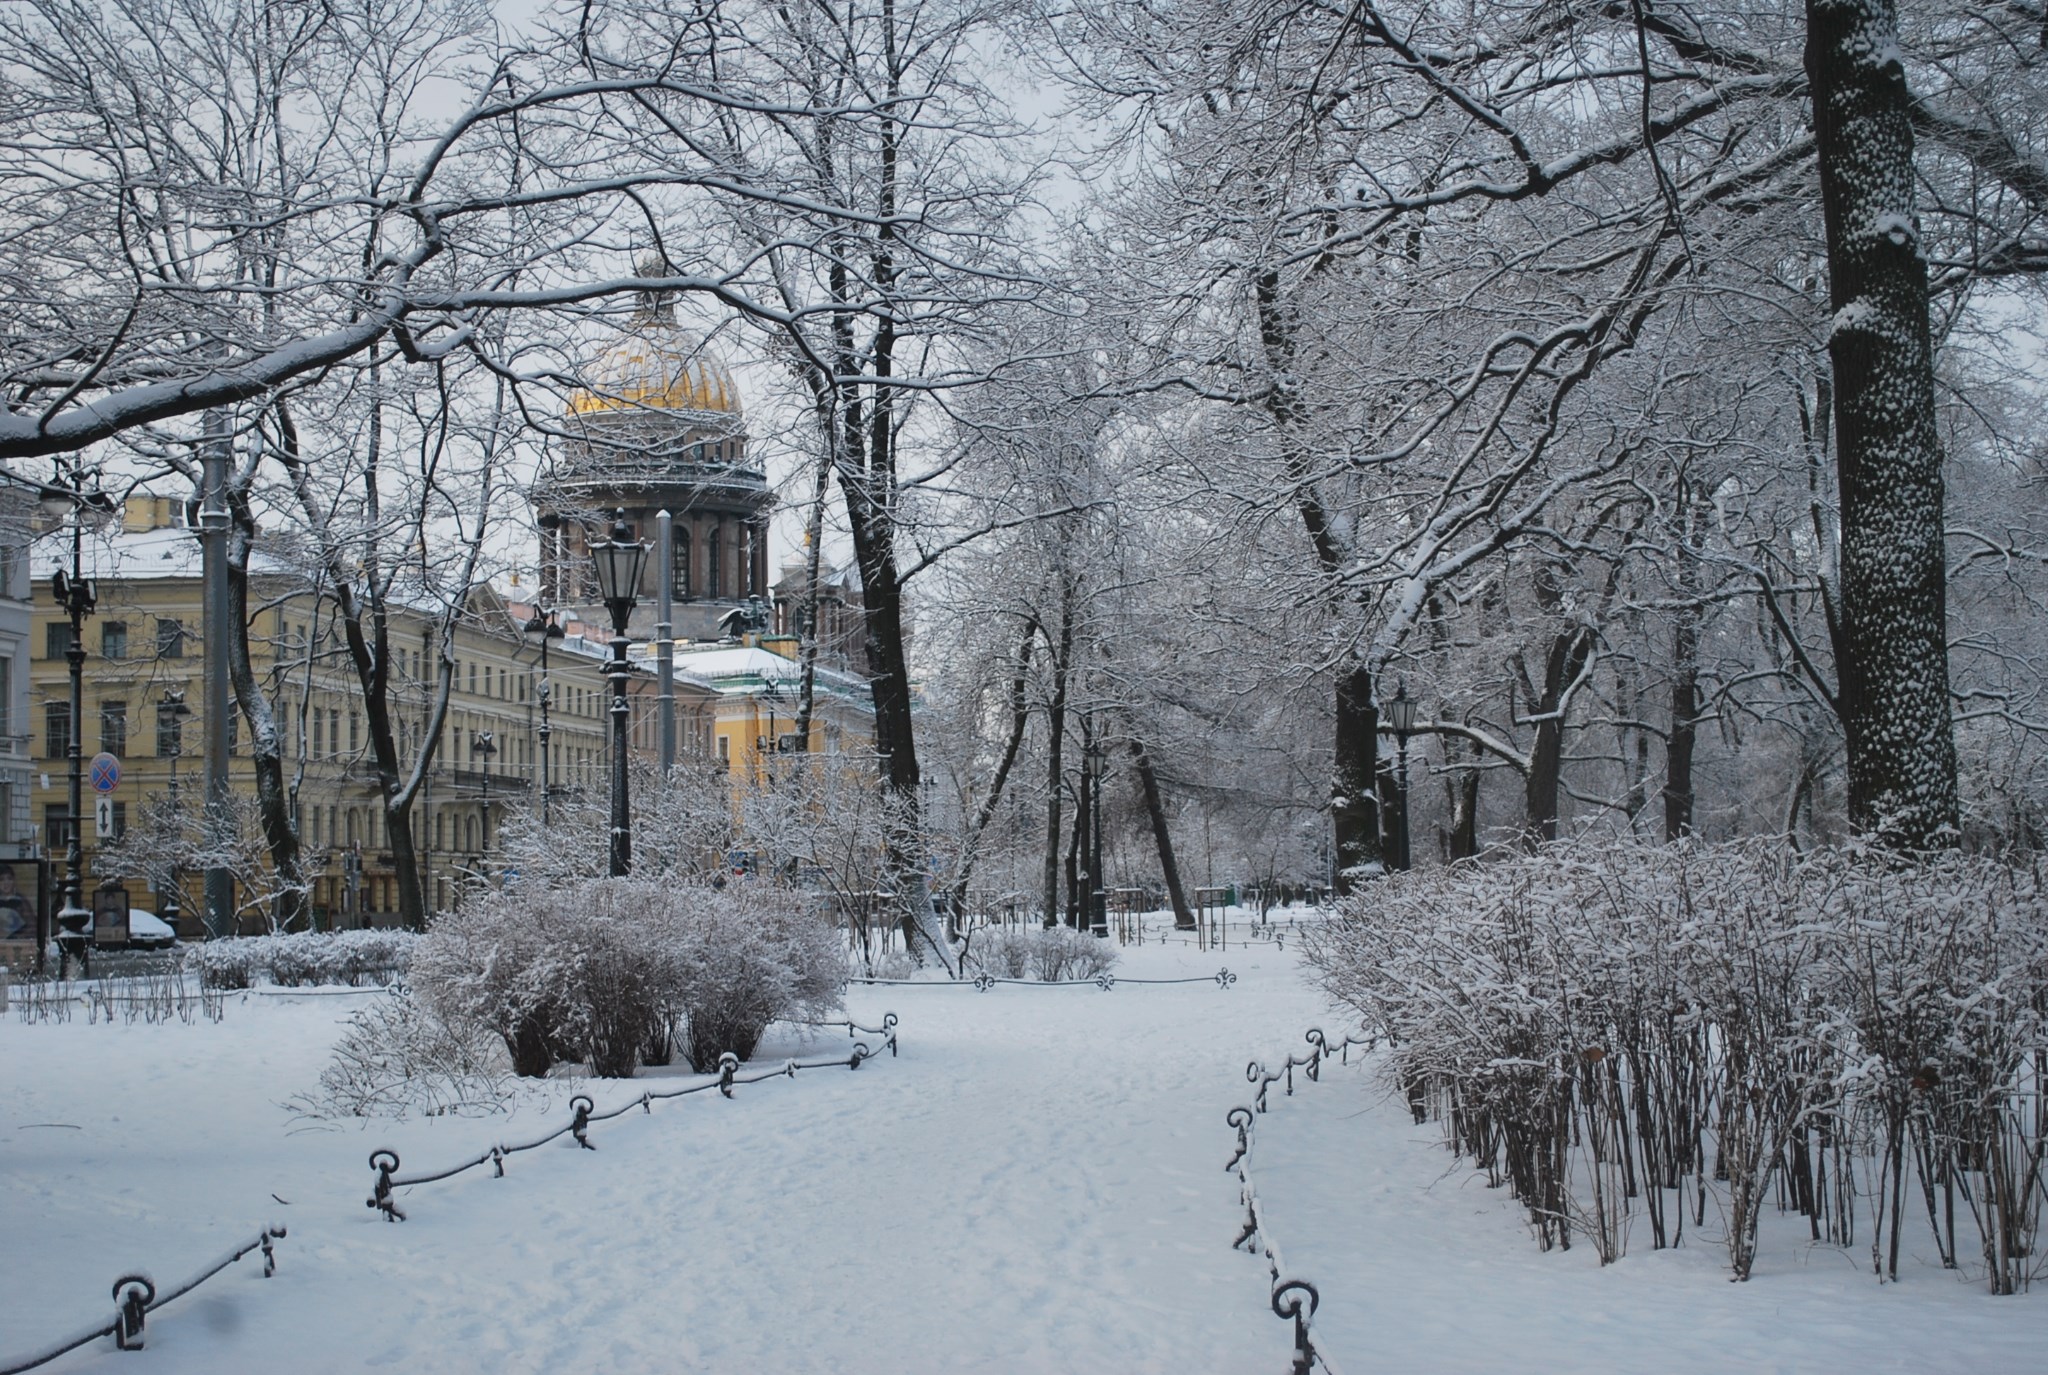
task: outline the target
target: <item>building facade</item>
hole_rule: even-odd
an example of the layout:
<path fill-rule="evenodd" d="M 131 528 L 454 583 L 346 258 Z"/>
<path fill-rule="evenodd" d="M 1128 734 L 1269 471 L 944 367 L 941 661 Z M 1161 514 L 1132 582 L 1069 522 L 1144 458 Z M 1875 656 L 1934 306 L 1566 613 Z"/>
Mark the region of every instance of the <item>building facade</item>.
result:
<path fill-rule="evenodd" d="M 86 575 L 97 581 L 97 610 L 87 621 L 82 753 L 115 755 L 122 775 L 111 796 L 111 836 L 100 836 L 89 809 L 83 842 L 89 883 L 111 877 L 126 881 L 133 905 L 160 912 L 175 891 L 184 935 L 199 935 L 200 874 L 177 872 L 107 874 L 97 853 L 146 818 L 198 813 L 203 763 L 202 598 L 199 543 L 175 500 L 136 496 L 116 524 L 86 540 Z M 274 707 L 320 923 L 355 926 L 390 922 L 396 911 L 395 881 L 359 685 L 343 646 L 332 603 L 305 589 L 302 575 L 259 553 L 252 558 L 251 671 Z M 454 632 L 453 683 L 436 758 L 412 814 L 429 906 L 442 909 L 458 899 L 463 885 L 491 872 L 504 814 L 539 797 L 540 647 L 514 609 L 485 589 L 474 596 Z M 60 868 L 69 825 L 66 748 L 69 740 L 68 621 L 46 600 L 34 607 L 24 692 L 29 754 L 18 812 L 33 800 L 26 824 Z M 552 642 L 548 678 L 551 783 L 563 791 L 604 787 L 609 703 L 599 648 L 571 639 Z M 427 608 L 393 608 L 393 703 L 401 758 L 415 758 L 431 724 L 439 660 L 437 618 Z M 253 797 L 256 779 L 238 709 L 228 719 L 230 789 Z M 36 542 L 31 561 L 39 585 L 69 559 L 68 541 L 53 533 Z"/>

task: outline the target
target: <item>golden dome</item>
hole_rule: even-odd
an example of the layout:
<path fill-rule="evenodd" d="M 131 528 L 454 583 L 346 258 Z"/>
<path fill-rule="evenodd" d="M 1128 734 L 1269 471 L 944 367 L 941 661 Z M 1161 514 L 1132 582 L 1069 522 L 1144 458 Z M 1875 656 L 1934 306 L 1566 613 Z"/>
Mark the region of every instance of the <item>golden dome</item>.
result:
<path fill-rule="evenodd" d="M 568 409 L 576 415 L 643 410 L 711 412 L 739 416 L 744 413 L 740 394 L 728 368 L 699 336 L 659 320 L 641 320 L 637 332 L 607 354 L 588 374 L 590 386 L 572 391 Z"/>

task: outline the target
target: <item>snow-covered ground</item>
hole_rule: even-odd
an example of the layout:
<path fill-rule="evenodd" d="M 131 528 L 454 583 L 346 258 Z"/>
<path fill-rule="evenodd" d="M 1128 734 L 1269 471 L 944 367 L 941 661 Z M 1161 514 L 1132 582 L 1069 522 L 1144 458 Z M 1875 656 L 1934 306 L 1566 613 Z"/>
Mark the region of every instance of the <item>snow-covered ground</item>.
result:
<path fill-rule="evenodd" d="M 1136 978 L 1238 972 L 1235 987 L 853 988 L 848 1009 L 861 1022 L 898 1012 L 901 1057 L 666 1103 L 592 1128 L 595 1153 L 561 1142 L 402 1196 L 410 1221 L 389 1225 L 367 1207 L 370 1149 L 390 1145 L 417 1171 L 559 1125 L 570 1093 L 588 1087 L 602 1107 L 638 1096 L 626 1083 L 551 1082 L 511 1116 L 308 1130 L 280 1105 L 316 1080 L 347 999 L 255 996 L 231 1001 L 220 1025 L 0 1025 L 0 1361 L 109 1315 L 108 1284 L 130 1266 L 171 1282 L 273 1219 L 289 1227 L 272 1280 L 249 1260 L 151 1317 L 145 1355 L 116 1354 L 106 1339 L 47 1368 L 56 1371 L 459 1371 L 1036 1372 L 1285 1370 L 1289 1329 L 1268 1310 L 1264 1263 L 1229 1247 L 1241 1218 L 1224 1113 L 1248 1097 L 1245 1061 L 1282 1059 L 1309 1025 L 1340 1026 L 1271 945 L 1209 953 L 1158 943 L 1127 949 L 1119 973 Z M 1590 1249 L 1539 1254 L 1509 1200 L 1460 1168 L 1360 1071 L 1334 1067 L 1260 1119 L 1254 1164 L 1269 1222 L 1294 1269 L 1322 1290 L 1318 1332 L 1339 1371 L 1944 1370 L 2032 1360 L 2048 1341 L 2048 1292 L 2004 1300 L 1922 1264 L 1899 1286 L 1877 1286 L 1860 1255 L 1808 1247 L 1792 1228 L 1772 1229 L 1752 1283 L 1727 1284 L 1711 1244 L 1599 1266 Z M 756 1062 L 844 1047 L 844 1033 L 772 1034 Z"/>

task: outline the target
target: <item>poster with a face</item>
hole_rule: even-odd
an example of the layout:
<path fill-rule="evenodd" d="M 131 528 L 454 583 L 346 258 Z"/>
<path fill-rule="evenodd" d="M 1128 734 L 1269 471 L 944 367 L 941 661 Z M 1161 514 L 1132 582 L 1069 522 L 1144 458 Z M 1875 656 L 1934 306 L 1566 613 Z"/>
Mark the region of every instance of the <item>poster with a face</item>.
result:
<path fill-rule="evenodd" d="M 33 939 L 35 935 L 34 911 L 31 898 L 21 890 L 14 865 L 0 863 L 0 938 L 13 939 Z"/>

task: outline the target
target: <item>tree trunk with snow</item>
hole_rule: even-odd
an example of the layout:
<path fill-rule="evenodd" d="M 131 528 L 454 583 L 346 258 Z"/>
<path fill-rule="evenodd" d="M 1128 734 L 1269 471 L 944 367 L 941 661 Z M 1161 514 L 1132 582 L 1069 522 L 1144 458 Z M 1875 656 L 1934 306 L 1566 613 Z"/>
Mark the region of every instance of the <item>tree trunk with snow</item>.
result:
<path fill-rule="evenodd" d="M 1948 695 L 1943 482 L 1935 420 L 1927 277 L 1914 201 L 1913 139 L 1894 0 L 1809 0 L 1805 65 L 1810 83 L 1828 250 L 1833 320 L 1828 342 L 1835 390 L 1836 452 L 1841 508 L 1841 613 L 1835 641 L 1851 822 L 1895 846 L 1913 849 L 1952 843 L 1958 815 L 1955 750 Z"/>
<path fill-rule="evenodd" d="M 1170 904 L 1175 916 L 1175 929 L 1194 930 L 1196 922 L 1184 890 L 1156 772 L 1142 739 L 1134 735 L 1128 741 L 1138 775 Z"/>
<path fill-rule="evenodd" d="M 1379 768 L 1377 744 L 1378 721 L 1371 670 L 1359 665 L 1342 674 L 1338 680 L 1335 707 L 1332 816 L 1336 871 L 1333 883 L 1339 893 L 1351 892 L 1353 880 L 1368 866 L 1382 861 L 1377 793 Z"/>

